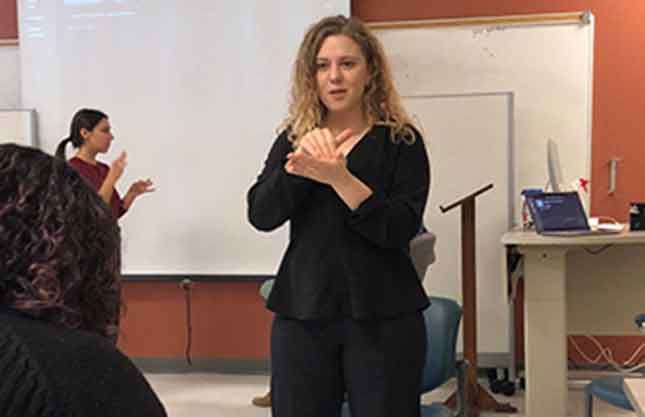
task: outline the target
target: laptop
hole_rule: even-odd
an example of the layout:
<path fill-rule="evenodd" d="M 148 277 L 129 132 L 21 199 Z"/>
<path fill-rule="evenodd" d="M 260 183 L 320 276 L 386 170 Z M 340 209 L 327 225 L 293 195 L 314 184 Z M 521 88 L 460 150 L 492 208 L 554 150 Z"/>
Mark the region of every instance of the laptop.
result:
<path fill-rule="evenodd" d="M 574 192 L 539 193 L 527 195 L 527 203 L 538 234 L 550 236 L 570 236 L 621 233 L 622 228 L 616 228 L 609 230 L 591 230 L 578 193 Z"/>

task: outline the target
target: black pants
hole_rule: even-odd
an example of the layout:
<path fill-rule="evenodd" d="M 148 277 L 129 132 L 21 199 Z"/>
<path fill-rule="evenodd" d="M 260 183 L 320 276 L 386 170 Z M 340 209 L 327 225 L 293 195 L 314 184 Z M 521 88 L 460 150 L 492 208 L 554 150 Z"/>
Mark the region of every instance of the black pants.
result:
<path fill-rule="evenodd" d="M 273 417 L 338 417 L 346 392 L 352 417 L 419 417 L 419 410 L 421 375 L 424 363 L 426 343 L 424 320 L 420 312 L 391 319 L 362 321 L 347 318 L 328 321 L 303 321 L 274 317 L 271 339 L 272 369 L 271 389 Z"/>

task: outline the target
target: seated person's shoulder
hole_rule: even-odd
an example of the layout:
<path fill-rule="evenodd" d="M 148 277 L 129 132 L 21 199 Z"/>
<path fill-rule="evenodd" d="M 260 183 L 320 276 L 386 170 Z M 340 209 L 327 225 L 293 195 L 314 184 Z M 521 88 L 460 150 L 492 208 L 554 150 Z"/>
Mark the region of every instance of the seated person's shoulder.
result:
<path fill-rule="evenodd" d="M 46 377 L 38 362 L 33 358 L 26 345 L 18 335 L 13 331 L 12 318 L 0 312 L 0 373 L 2 377 L 0 393 L 0 414 L 25 417 L 52 417 L 61 415 L 61 409 L 53 392 L 50 388 Z"/>
<path fill-rule="evenodd" d="M 124 417 L 144 415 L 154 417 L 166 415 L 162 405 L 144 377 L 131 361 L 106 338 L 85 331 L 70 329 L 28 318 L 12 317 L 11 322 L 12 330 L 21 341 L 46 378 L 49 387 L 61 407 L 85 415 L 99 416 L 116 415 Z"/>

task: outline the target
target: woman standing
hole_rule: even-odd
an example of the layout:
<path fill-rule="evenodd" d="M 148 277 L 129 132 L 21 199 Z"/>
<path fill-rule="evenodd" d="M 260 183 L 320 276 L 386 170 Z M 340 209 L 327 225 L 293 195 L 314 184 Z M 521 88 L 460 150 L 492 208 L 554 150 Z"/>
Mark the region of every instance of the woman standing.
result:
<path fill-rule="evenodd" d="M 124 151 L 109 166 L 97 160 L 96 156 L 100 153 L 107 153 L 114 138 L 107 115 L 99 110 L 87 109 L 81 109 L 75 113 L 70 126 L 70 135 L 59 144 L 56 151 L 56 156 L 65 159 L 65 147 L 70 142 L 77 150 L 75 156 L 68 161 L 70 165 L 78 171 L 84 178 L 88 180 L 101 197 L 111 208 L 114 218 L 118 219 L 129 209 L 136 198 L 143 194 L 154 191 L 153 184 L 150 179 L 137 181 L 132 184 L 122 200 L 115 187 L 127 164 L 127 157 Z"/>
<path fill-rule="evenodd" d="M 258 230 L 271 231 L 290 221 L 290 240 L 266 306 L 276 313 L 273 324 L 271 345 L 273 417 L 337 417 L 346 392 L 353 417 L 417 417 L 419 413 L 419 388 L 425 352 L 425 330 L 421 311 L 429 304 L 408 253 L 408 244 L 420 227 L 429 189 L 429 164 L 423 140 L 407 119 L 394 86 L 381 44 L 358 19 L 337 16 L 324 18 L 310 28 L 302 41 L 294 67 L 289 113 L 283 130 L 273 144 L 263 170 L 247 195 L 249 220 Z"/>

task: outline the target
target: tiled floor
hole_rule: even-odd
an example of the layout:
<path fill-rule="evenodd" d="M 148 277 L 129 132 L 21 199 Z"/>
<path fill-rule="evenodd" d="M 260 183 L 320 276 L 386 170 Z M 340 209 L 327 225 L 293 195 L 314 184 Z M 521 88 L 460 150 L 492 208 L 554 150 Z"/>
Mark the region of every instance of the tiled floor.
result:
<path fill-rule="evenodd" d="M 146 374 L 148 379 L 166 407 L 169 416 L 174 417 L 271 417 L 270 410 L 254 407 L 249 403 L 253 396 L 264 394 L 267 389 L 268 377 L 260 375 L 187 374 Z M 583 394 L 579 383 L 569 390 L 568 416 L 582 417 Z M 634 416 L 633 413 L 622 411 L 600 402 L 596 401 L 594 412 L 594 417 L 619 417 Z M 453 390 L 453 386 L 447 386 L 423 397 L 424 402 L 441 401 Z M 519 409 L 519 413 L 513 416 L 523 417 L 523 393 L 520 391 L 510 398 L 500 396 L 499 401 L 510 402 Z M 509 414 L 482 413 L 482 417 L 497 416 L 509 416 Z M 555 416 L 538 416 L 542 417 L 557 417 Z"/>

